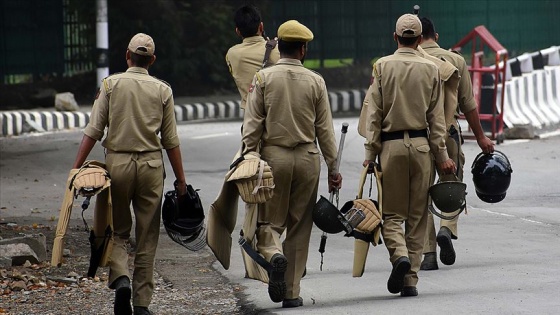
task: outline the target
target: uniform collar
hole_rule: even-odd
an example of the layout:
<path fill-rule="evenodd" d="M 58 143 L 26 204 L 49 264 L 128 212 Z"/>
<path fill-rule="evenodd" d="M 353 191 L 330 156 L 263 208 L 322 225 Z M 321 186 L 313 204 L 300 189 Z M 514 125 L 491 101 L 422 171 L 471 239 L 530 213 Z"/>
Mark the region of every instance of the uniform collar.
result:
<path fill-rule="evenodd" d="M 287 64 L 294 65 L 303 66 L 303 65 L 300 60 L 291 58 L 282 58 L 278 60 L 277 64 Z"/>
<path fill-rule="evenodd" d="M 431 41 L 429 42 L 425 42 L 420 45 L 423 49 L 436 48 L 441 48 L 435 41 Z"/>
<path fill-rule="evenodd" d="M 418 50 L 411 48 L 407 47 L 403 47 L 396 50 L 395 54 L 413 54 L 420 55 L 420 52 Z"/>
<path fill-rule="evenodd" d="M 126 72 L 131 72 L 144 74 L 148 74 L 148 70 L 144 68 L 140 67 L 129 67 Z"/>
<path fill-rule="evenodd" d="M 243 39 L 243 43 L 253 43 L 264 42 L 265 40 L 262 36 L 258 35 L 253 36 L 244 38 Z"/>

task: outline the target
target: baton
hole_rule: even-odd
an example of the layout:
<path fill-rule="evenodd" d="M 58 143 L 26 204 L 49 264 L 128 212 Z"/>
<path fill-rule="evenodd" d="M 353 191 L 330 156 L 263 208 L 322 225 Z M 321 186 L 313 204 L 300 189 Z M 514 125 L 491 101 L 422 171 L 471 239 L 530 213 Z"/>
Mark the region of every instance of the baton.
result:
<path fill-rule="evenodd" d="M 349 126 L 347 122 L 344 122 L 342 125 L 340 143 L 339 141 L 339 146 L 337 154 L 337 158 L 334 172 L 335 174 L 339 172 L 340 163 L 344 144 L 345 137 Z M 327 237 L 327 233 L 323 231 L 320 242 L 319 252 L 321 253 L 321 262 L 320 269 L 322 272 L 323 258 L 323 254 L 325 251 Z M 332 204 L 334 199 L 335 193 L 338 198 L 338 189 L 334 189 L 330 194 L 329 200 Z M 337 201 L 337 209 L 338 207 L 338 199 Z"/>

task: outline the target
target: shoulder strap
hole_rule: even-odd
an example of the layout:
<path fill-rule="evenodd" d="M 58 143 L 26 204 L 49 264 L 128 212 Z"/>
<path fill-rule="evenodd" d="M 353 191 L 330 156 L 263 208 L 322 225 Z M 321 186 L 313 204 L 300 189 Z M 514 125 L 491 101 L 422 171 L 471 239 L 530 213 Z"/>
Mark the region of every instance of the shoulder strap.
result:
<path fill-rule="evenodd" d="M 264 68 L 267 66 L 270 55 L 272 50 L 276 47 L 277 43 L 277 40 L 271 39 L 272 40 L 267 40 L 266 45 L 265 44 L 266 49 L 262 64 L 262 68 Z"/>
<path fill-rule="evenodd" d="M 273 268 L 270 262 L 266 261 L 258 252 L 253 249 L 251 245 L 247 242 L 244 236 L 243 230 L 241 230 L 240 233 L 240 237 L 238 242 L 241 247 L 254 261 L 264 269 L 270 273 L 270 271 L 271 273 Z"/>

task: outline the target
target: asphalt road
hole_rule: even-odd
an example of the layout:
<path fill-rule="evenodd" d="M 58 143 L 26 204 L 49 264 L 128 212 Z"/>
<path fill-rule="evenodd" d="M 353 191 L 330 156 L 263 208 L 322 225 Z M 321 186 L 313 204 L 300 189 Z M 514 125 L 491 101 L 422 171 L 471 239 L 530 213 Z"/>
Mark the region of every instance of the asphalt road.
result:
<path fill-rule="evenodd" d="M 217 262 L 213 266 L 232 282 L 245 287 L 246 302 L 267 313 L 322 314 L 444 314 L 557 314 L 560 306 L 558 299 L 560 295 L 560 188 L 560 136 L 553 136 L 545 139 L 525 140 L 507 140 L 496 148 L 508 155 L 513 167 L 512 182 L 504 201 L 496 204 L 487 204 L 477 199 L 470 175 L 470 166 L 479 149 L 474 141 L 467 141 L 464 148 L 467 159 L 465 167 L 465 182 L 467 186 L 468 214 L 461 214 L 459 226 L 459 240 L 454 243 L 458 259 L 453 267 L 441 264 L 438 271 L 421 271 L 418 287 L 420 295 L 415 298 L 402 298 L 387 291 L 386 284 L 391 268 L 385 246 L 371 247 L 364 275 L 360 279 L 351 276 L 353 248 L 353 241 L 340 235 L 329 235 L 322 271 L 318 249 L 321 231 L 314 227 L 306 276 L 303 280 L 301 295 L 306 306 L 293 310 L 285 310 L 269 300 L 265 284 L 244 278 L 244 271 L 239 248 L 232 249 L 232 266 L 226 271 Z M 79 130 L 0 139 L 0 218 L 57 218 L 64 191 L 64 185 L 81 139 Z M 218 194 L 225 172 L 240 143 L 239 122 L 180 124 L 179 129 L 187 181 L 199 189 L 206 210 Z M 350 126 L 346 139 L 340 169 L 344 177 L 343 188 L 340 194 L 340 204 L 353 199 L 356 193 L 363 155 L 362 138 L 356 133 L 357 119 L 353 117 L 335 119 L 338 143 L 342 122 L 348 122 Z M 89 158 L 103 160 L 102 146 L 97 145 Z M 320 182 L 319 193 L 328 196 L 324 173 Z M 244 211 L 240 205 L 238 224 L 233 236 L 236 240 Z M 165 182 L 166 190 L 171 188 L 173 180 L 172 175 Z M 80 211 L 73 211 L 72 218 L 80 219 Z M 166 160 L 168 175 L 173 173 Z"/>

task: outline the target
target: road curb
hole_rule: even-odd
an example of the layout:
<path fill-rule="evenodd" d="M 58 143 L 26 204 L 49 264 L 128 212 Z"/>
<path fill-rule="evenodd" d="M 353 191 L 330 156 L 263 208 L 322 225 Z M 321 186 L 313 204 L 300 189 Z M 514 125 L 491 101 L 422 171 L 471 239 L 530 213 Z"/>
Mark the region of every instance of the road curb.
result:
<path fill-rule="evenodd" d="M 70 112 L 50 111 L 4 111 L 0 113 L 1 137 L 21 135 L 32 132 L 43 132 L 84 128 L 88 123 L 90 119 L 91 111 Z M 223 100 L 225 101 L 205 102 L 200 102 L 189 104 L 175 104 L 175 111 L 177 122 L 213 120 L 222 120 L 241 119 L 244 115 L 240 107 L 240 100 Z M 329 92 L 329 99 L 331 107 L 333 113 L 350 112 L 359 112 L 362 106 L 362 102 L 365 96 L 366 90 L 351 90 L 345 91 Z"/>

